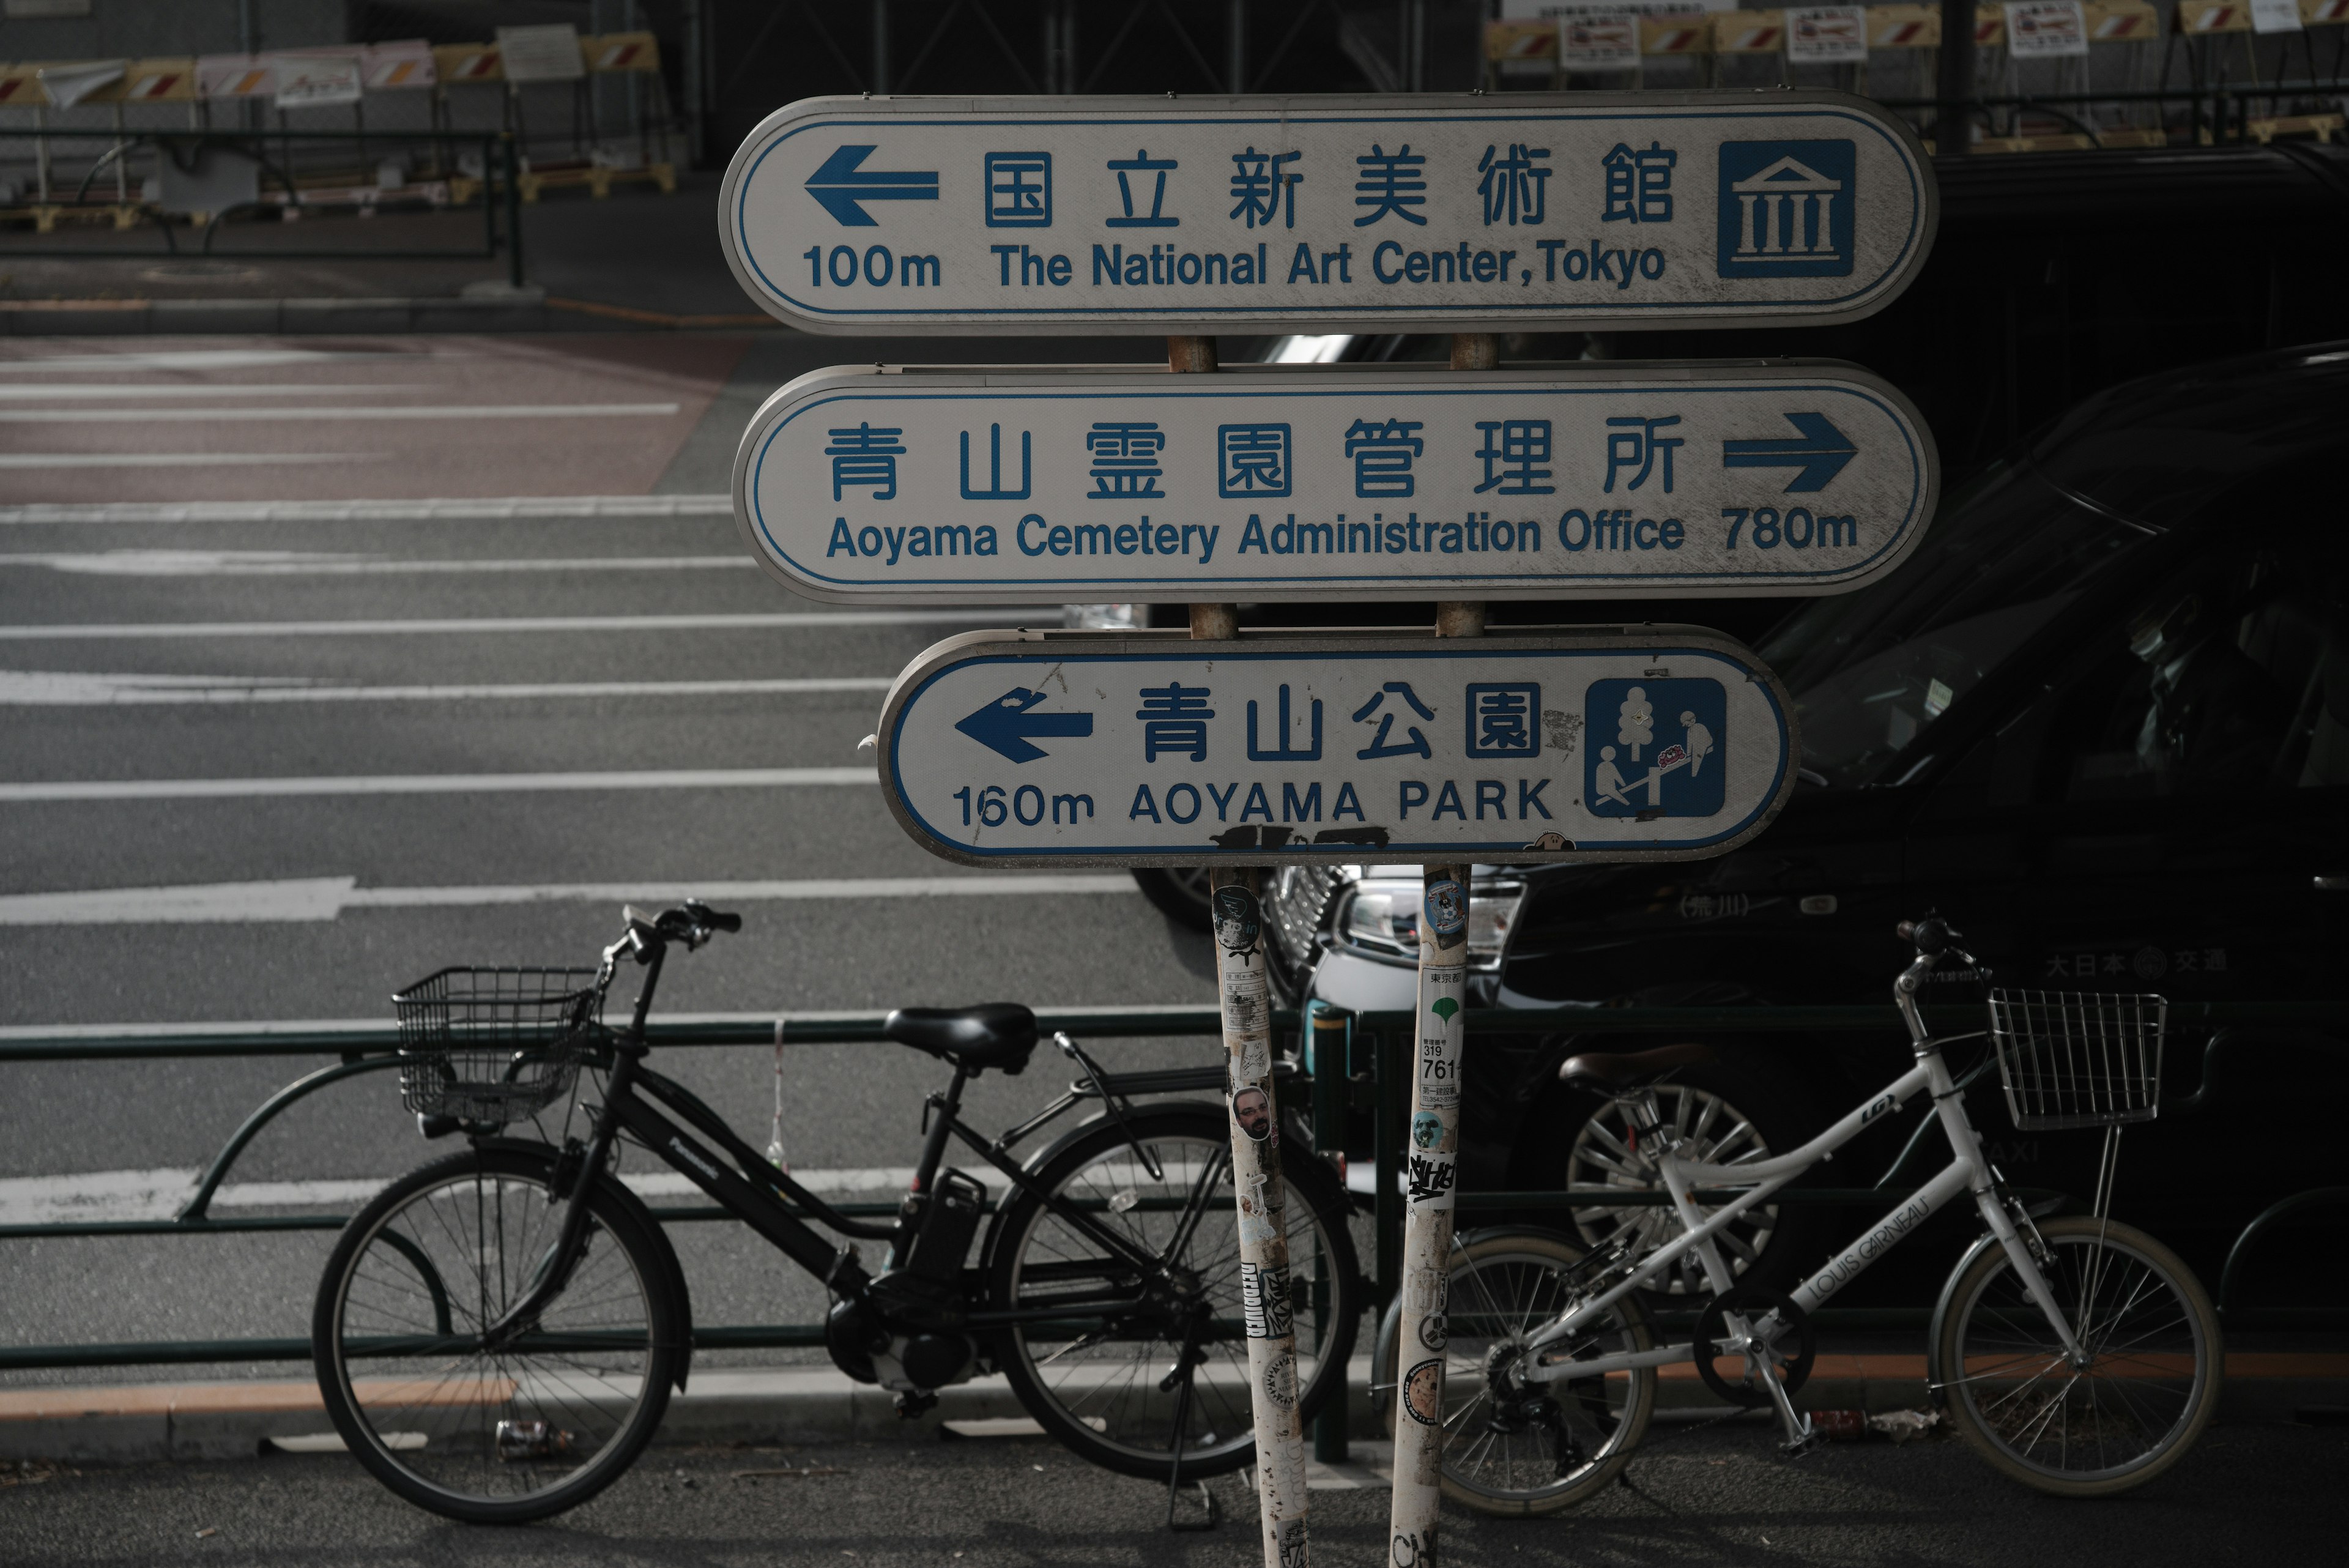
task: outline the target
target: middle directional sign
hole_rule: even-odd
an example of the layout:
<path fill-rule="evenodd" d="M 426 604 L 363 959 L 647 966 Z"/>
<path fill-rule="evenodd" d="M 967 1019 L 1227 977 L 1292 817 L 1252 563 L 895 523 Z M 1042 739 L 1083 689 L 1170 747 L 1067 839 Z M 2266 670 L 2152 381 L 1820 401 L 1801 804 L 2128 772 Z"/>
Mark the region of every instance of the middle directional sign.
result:
<path fill-rule="evenodd" d="M 832 369 L 805 375 L 770 399 L 747 431 L 733 476 L 737 516 L 754 555 L 792 589 L 821 598 L 969 603 L 1650 597 L 1845 592 L 1893 569 L 1915 545 L 1935 504 L 1937 457 L 1923 422 L 1897 390 L 1847 364 L 1750 361 L 1459 372 L 1418 367 L 1269 367 L 1193 376 L 1111 368 Z"/>
<path fill-rule="evenodd" d="M 1193 642 L 1181 633 L 980 632 L 948 639 L 916 659 L 892 686 L 878 731 L 880 783 L 900 825 L 931 853 L 970 864 L 1145 866 L 1374 858 L 1536 862 L 1687 859 L 1722 854 L 1760 832 L 1792 790 L 1799 749 L 1785 690 L 1747 649 L 1697 628 L 1655 625 L 1439 640 L 1421 633 L 1269 632 L 1230 642 Z"/>
<path fill-rule="evenodd" d="M 730 162 L 720 199 L 720 242 L 740 282 L 771 313 L 812 332 L 1093 333 L 1108 330 L 1508 330 L 1558 324 L 1638 327 L 1826 324 L 1865 317 L 1899 295 L 1926 256 L 1936 222 L 1934 177 L 1913 132 L 1880 107 L 1838 92 L 1702 93 L 1163 99 L 817 99 L 781 109 L 754 130 Z"/>

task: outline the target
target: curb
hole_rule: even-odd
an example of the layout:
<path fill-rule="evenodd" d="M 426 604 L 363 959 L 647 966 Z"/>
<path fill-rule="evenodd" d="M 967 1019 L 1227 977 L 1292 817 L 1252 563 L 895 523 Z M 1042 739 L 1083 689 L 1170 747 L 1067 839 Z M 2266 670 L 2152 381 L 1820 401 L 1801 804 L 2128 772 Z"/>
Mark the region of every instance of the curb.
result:
<path fill-rule="evenodd" d="M 129 1462 L 253 1458 L 275 1439 L 312 1438 L 332 1433 L 315 1381 L 291 1380 L 34 1388 L 0 1391 L 0 1459 Z M 937 1440 L 947 1423 L 988 1422 L 1027 1432 L 1026 1414 L 1000 1376 L 940 1390 L 937 1407 L 911 1422 L 898 1417 L 888 1392 L 853 1382 L 831 1366 L 697 1371 L 685 1393 L 673 1395 L 658 1441 L 678 1443 Z M 2303 1408 L 2349 1407 L 2349 1355 L 2236 1353 L 2230 1355 L 2218 1418 L 2234 1422 L 2289 1422 Z M 1799 1402 L 1805 1408 L 1880 1411 L 1923 1407 L 1927 1401 L 1923 1356 L 1822 1355 Z M 1660 1410 L 1723 1411 L 1689 1365 L 1661 1369 Z M 1350 1367 L 1350 1435 L 1383 1439 L 1384 1417 L 1370 1399 L 1368 1358 L 1357 1358 Z"/>
<path fill-rule="evenodd" d="M 781 324 L 763 315 L 682 316 L 544 296 L 541 290 L 529 288 L 508 297 L 411 296 L 229 299 L 159 299 L 0 300 L 0 337 L 233 334 L 245 335 L 473 333 L 620 330 L 781 329 Z"/>

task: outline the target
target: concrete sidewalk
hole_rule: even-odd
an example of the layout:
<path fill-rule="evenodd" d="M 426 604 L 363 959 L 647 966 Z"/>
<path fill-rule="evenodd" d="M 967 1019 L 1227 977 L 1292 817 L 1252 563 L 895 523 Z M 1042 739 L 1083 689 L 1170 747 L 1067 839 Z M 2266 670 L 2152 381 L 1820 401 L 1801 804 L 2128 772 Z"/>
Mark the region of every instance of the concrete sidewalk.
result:
<path fill-rule="evenodd" d="M 483 236 L 480 209 L 453 209 L 440 214 L 318 218 L 294 224 L 239 225 L 222 230 L 218 243 L 239 249 L 234 256 L 169 252 L 160 230 L 67 227 L 48 235 L 0 233 L 0 336 L 178 333 L 362 333 L 781 327 L 752 306 L 727 268 L 719 246 L 716 208 L 719 174 L 687 174 L 675 196 L 627 188 L 601 202 L 582 194 L 554 196 L 522 209 L 526 287 L 513 290 L 505 256 L 376 259 L 380 251 L 479 249 Z M 44 258 L 65 248 L 120 252 L 120 258 Z M 349 252 L 326 259 L 271 254 L 296 248 Z"/>
<path fill-rule="evenodd" d="M 124 1462 L 250 1458 L 277 1440 L 317 1438 L 331 1432 L 315 1381 L 297 1377 L 242 1382 L 67 1386 L 0 1391 L 0 1461 L 45 1460 Z M 999 1376 L 942 1390 L 938 1407 L 915 1421 L 901 1420 L 887 1392 L 853 1382 L 828 1366 L 768 1369 L 698 1368 L 671 1402 L 659 1440 L 671 1444 L 923 1440 L 961 1422 L 1024 1422 L 1025 1413 Z M 2219 1418 L 2230 1423 L 2290 1421 L 2304 1412 L 2349 1408 L 2349 1354 L 2230 1352 Z M 1808 1409 L 1857 1409 L 1870 1413 L 1925 1407 L 1928 1397 L 1922 1355 L 1822 1354 L 1798 1402 Z M 1690 1365 L 1661 1368 L 1661 1409 L 1682 1412 L 1721 1412 Z M 1369 1361 L 1363 1356 L 1350 1366 L 1350 1429 L 1363 1438 L 1384 1437 L 1383 1420 L 1369 1398 Z"/>
<path fill-rule="evenodd" d="M 261 1460 L 18 1470 L 0 1497 L 0 1559 L 15 1568 L 97 1568 L 205 1562 L 276 1568 L 365 1563 L 369 1568 L 744 1568 L 820 1563 L 838 1568 L 1235 1568 L 1261 1562 L 1255 1500 L 1239 1476 L 1211 1480 L 1222 1522 L 1204 1534 L 1166 1532 L 1164 1486 L 1095 1469 L 1046 1439 L 1016 1438 L 954 1442 L 674 1448 L 654 1451 L 587 1505 L 533 1527 L 470 1528 L 408 1506 L 341 1454 L 274 1454 Z M 2233 1562 L 2296 1564 L 2338 1560 L 2341 1471 L 2349 1459 L 2349 1431 L 2271 1425 L 2220 1426 L 2169 1472 L 2121 1499 L 2077 1502 L 2037 1495 L 1996 1474 L 1959 1440 L 1834 1444 L 1788 1464 L 1758 1423 L 1657 1431 L 1628 1468 L 1625 1483 L 1564 1514 L 1497 1520 L 1444 1504 L 1441 1545 L 1447 1568 L 1699 1568 L 1829 1564 L 1844 1568 L 2046 1568 L 2052 1563 L 2167 1568 Z M 1309 1517 L 1313 1561 L 1326 1568 L 1391 1563 L 1388 1491 L 1375 1484 L 1313 1490 Z"/>

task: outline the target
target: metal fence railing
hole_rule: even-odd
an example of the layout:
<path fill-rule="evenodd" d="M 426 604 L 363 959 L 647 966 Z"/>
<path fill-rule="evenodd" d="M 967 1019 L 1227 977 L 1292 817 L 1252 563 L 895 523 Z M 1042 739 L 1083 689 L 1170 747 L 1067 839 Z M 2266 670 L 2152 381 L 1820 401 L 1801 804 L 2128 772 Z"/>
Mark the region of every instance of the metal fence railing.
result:
<path fill-rule="evenodd" d="M 210 1212 L 214 1193 L 257 1134 L 302 1101 L 337 1082 L 397 1067 L 397 1028 L 386 1025 L 227 1034 L 200 1029 L 97 1037 L 78 1033 L 0 1038 L 0 1066 L 32 1062 L 118 1062 L 335 1056 L 340 1060 L 288 1083 L 249 1115 L 226 1141 L 181 1211 L 170 1220 L 67 1220 L 0 1225 L 0 1241 L 339 1231 L 346 1214 L 217 1217 Z M 1277 1012 L 1275 1030 L 1304 1044 L 1305 1069 L 1290 1092 L 1309 1095 L 1318 1143 L 1340 1141 L 1350 1111 L 1369 1110 L 1374 1124 L 1375 1299 L 1383 1303 L 1399 1288 L 1402 1200 L 1399 1184 L 1414 1020 L 1408 1012 L 1345 1013 L 1316 1006 L 1309 1014 Z M 1471 1010 L 1469 1033 L 1733 1035 L 1900 1031 L 1889 1005 L 1824 1006 L 1578 1008 L 1540 1011 Z M 2349 1043 L 2349 1002 L 2173 1003 L 2172 1032 L 2207 1032 L 2199 1087 L 2164 1104 L 2173 1113 L 2196 1114 L 2212 1103 L 2237 1031 L 2290 1030 Z M 309 1340 L 291 1337 L 0 1345 L 0 1370 L 308 1360 Z M 656 1046 L 726 1048 L 885 1044 L 880 1013 L 843 1019 L 654 1023 L 647 1033 Z M 2251 1243 L 2298 1211 L 2349 1199 L 2349 1189 L 2315 1189 L 2271 1206 L 2238 1234 L 2220 1280 L 2220 1306 L 2231 1326 L 2324 1326 L 2349 1320 L 2344 1310 L 2247 1309 L 2235 1300 Z M 1222 1026 L 1217 1009 L 1112 1011 L 1040 1010 L 1041 1025 L 1091 1039 L 1216 1037 Z M 1570 1188 L 1557 1190 L 1463 1192 L 1458 1204 L 1464 1214 L 1515 1214 L 1669 1201 L 1663 1193 Z M 695 1326 L 696 1346 L 715 1349 L 817 1346 L 824 1342 L 822 1324 Z M 1917 1137 L 1873 1187 L 1785 1189 L 1773 1202 L 1879 1207 L 1909 1195 L 1902 1183 Z M 1827 1326 L 1887 1327 L 1921 1324 L 1920 1310 L 1828 1308 L 1817 1315 Z M 1939 1032 L 1979 1030 L 1976 1007 L 1927 1008 L 1927 1022 Z M 713 1205 L 655 1207 L 663 1223 L 695 1223 L 732 1218 Z M 834 1205 L 851 1217 L 893 1215 L 895 1202 Z"/>
<path fill-rule="evenodd" d="M 0 144 L 32 141 L 42 177 L 31 199 L 0 210 L 0 234 L 17 237 L 0 245 L 0 257 L 32 259 L 125 259 L 159 255 L 252 260 L 465 260 L 507 256 L 509 282 L 520 287 L 524 278 L 520 209 L 525 171 L 515 136 L 499 130 L 135 130 L 101 140 L 105 147 L 71 182 L 55 172 L 54 142 L 92 142 L 93 131 L 53 127 L 0 127 Z M 351 244 L 222 244 L 222 236 L 257 235 L 310 215 L 344 212 L 381 217 L 460 212 L 478 202 L 482 221 L 479 244 L 432 246 L 375 243 L 375 225 Z M 190 171 L 233 162 L 254 174 L 254 195 L 173 212 L 130 192 L 146 184 L 142 168 Z M 57 244 L 55 231 L 91 218 L 156 236 L 158 244 L 140 246 Z M 398 185 L 385 186 L 368 161 L 388 149 L 413 151 L 415 167 Z"/>

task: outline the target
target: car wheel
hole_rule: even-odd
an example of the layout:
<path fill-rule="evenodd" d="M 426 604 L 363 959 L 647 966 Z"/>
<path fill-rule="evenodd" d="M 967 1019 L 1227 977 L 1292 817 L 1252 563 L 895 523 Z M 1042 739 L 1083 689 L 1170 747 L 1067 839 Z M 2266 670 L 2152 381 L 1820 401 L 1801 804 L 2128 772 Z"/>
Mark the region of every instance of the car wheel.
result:
<path fill-rule="evenodd" d="M 1208 870 L 1206 867 L 1174 868 L 1135 868 L 1131 873 L 1143 896 L 1165 916 L 1185 926 L 1205 933 L 1211 929 Z"/>
<path fill-rule="evenodd" d="M 1684 1158 L 1730 1165 L 1753 1164 L 1788 1152 L 1814 1136 L 1819 1122 L 1806 1095 L 1788 1086 L 1786 1072 L 1774 1058 L 1724 1052 L 1724 1060 L 1682 1073 L 1658 1088 L 1659 1108 L 1682 1137 Z M 1560 1087 L 1526 1125 L 1532 1158 L 1519 1160 L 1527 1186 L 1661 1191 L 1653 1165 L 1640 1154 L 1627 1121 L 1628 1107 L 1609 1098 Z M 1825 1244 L 1826 1216 L 1817 1207 L 1764 1203 L 1738 1217 L 1718 1237 L 1727 1262 L 1736 1277 L 1784 1289 Z M 1571 1211 L 1572 1230 L 1591 1251 L 1627 1235 L 1644 1251 L 1678 1231 L 1671 1209 L 1661 1205 L 1582 1206 Z M 1688 1254 L 1666 1269 L 1644 1292 L 1651 1300 L 1695 1303 L 1712 1294 L 1701 1261 Z"/>

